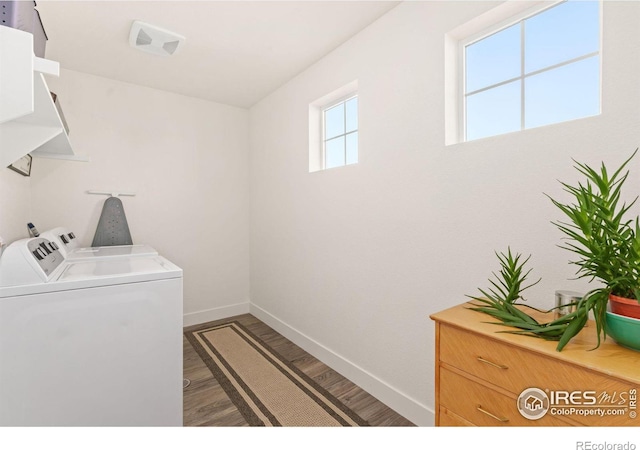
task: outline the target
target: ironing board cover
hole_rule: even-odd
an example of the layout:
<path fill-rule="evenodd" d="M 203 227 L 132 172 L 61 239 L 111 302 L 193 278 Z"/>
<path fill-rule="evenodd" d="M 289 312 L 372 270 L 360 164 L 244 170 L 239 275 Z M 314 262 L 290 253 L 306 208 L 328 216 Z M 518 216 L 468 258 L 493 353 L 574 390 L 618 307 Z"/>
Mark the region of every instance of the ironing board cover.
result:
<path fill-rule="evenodd" d="M 110 197 L 105 200 L 92 245 L 92 247 L 122 245 L 131 245 L 133 244 L 122 202 L 118 197 Z"/>

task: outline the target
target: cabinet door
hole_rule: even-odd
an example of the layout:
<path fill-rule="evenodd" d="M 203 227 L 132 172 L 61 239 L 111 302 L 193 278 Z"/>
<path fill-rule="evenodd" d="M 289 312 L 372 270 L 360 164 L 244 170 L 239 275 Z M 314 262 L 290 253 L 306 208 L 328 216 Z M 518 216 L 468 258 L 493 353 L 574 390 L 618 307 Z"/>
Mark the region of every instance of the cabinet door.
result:
<path fill-rule="evenodd" d="M 33 36 L 29 33 L 4 26 L 0 26 L 0 124 L 34 112 L 33 81 Z"/>

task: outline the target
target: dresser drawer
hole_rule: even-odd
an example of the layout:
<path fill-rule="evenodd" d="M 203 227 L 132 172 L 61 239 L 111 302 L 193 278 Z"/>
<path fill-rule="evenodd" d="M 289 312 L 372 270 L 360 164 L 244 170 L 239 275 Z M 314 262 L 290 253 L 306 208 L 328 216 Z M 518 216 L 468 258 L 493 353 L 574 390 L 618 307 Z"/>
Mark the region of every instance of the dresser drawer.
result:
<path fill-rule="evenodd" d="M 440 406 L 439 411 L 439 422 L 438 426 L 449 427 L 462 427 L 475 426 L 475 425 L 452 412 L 446 408 Z"/>
<path fill-rule="evenodd" d="M 524 418 L 518 411 L 516 398 L 512 398 L 444 368 L 440 369 L 440 405 L 463 419 L 479 426 L 568 426 L 568 424 L 559 419 L 549 415 L 534 421 Z"/>
<path fill-rule="evenodd" d="M 467 331 L 444 324 L 440 324 L 440 362 L 454 367 L 513 393 L 516 397 L 527 388 L 534 387 L 547 391 L 595 391 L 598 395 L 605 393 L 610 396 L 609 402 L 604 402 L 603 406 L 610 406 L 620 400 L 619 395 L 639 387 L 612 377 L 556 359 L 544 356 Z M 600 426 L 631 425 L 638 426 L 638 420 L 631 419 L 628 414 L 600 416 L 595 415 L 589 416 L 571 414 L 569 418 L 582 424 Z M 559 406 L 575 406 L 568 404 L 560 404 Z"/>
<path fill-rule="evenodd" d="M 518 395 L 523 389 L 534 386 L 545 388 L 549 387 L 539 383 L 546 382 L 548 377 L 543 367 L 552 362 L 548 361 L 544 358 L 521 350 L 515 352 L 513 347 L 477 334 L 446 325 L 440 324 L 440 361 L 501 387 Z"/>
<path fill-rule="evenodd" d="M 518 395 L 526 388 L 533 387 L 558 390 L 588 390 L 627 391 L 632 388 L 638 388 L 615 378 L 607 376 L 555 359 L 544 356 L 467 331 L 446 325 L 440 325 L 440 361 L 490 382 Z"/>

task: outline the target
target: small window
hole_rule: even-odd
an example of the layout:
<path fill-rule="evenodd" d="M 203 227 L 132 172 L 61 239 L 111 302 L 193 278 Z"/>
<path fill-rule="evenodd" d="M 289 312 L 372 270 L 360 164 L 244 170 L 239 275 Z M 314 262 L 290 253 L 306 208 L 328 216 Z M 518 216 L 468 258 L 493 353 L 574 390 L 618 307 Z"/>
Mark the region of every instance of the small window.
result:
<path fill-rule="evenodd" d="M 356 95 L 352 97 L 323 109 L 323 143 L 324 169 L 353 164 L 358 162 L 358 99 Z"/>
<path fill-rule="evenodd" d="M 320 98 L 309 105 L 309 172 L 313 172 L 355 164 L 359 161 L 358 140 L 358 105 L 357 84 L 356 80 Z"/>
<path fill-rule="evenodd" d="M 567 0 L 532 14 L 498 29 L 494 29 L 480 37 L 461 43 L 462 49 L 464 79 L 462 83 L 463 140 L 472 140 L 600 114 L 600 3 L 596 1 Z"/>

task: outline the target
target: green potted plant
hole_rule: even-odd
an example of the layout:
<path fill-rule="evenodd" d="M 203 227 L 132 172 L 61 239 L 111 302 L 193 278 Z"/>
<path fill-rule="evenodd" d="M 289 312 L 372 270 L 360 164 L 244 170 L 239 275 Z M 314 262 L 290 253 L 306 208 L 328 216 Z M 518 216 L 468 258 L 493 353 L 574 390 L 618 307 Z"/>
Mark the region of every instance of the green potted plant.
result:
<path fill-rule="evenodd" d="M 622 202 L 621 191 L 629 173 L 625 168 L 637 153 L 638 149 L 616 170 L 612 174 L 602 162 L 600 169 L 596 170 L 585 164 L 577 163 L 575 167 L 586 179 L 574 186 L 562 182 L 564 189 L 572 198 L 572 202 L 564 203 L 549 197 L 555 206 L 559 208 L 564 214 L 566 221 L 553 222 L 567 239 L 561 247 L 572 252 L 578 258 L 570 262 L 578 267 L 576 274 L 579 278 L 585 278 L 599 282 L 600 286 L 586 294 L 577 306 L 578 310 L 586 313 L 593 311 L 598 337 L 598 345 L 601 337 L 607 337 L 606 312 L 609 303 L 613 313 L 640 319 L 640 225 L 639 218 L 629 219 L 626 216 L 638 197 L 629 203 Z M 580 331 L 584 325 L 567 330 L 567 342 Z"/>
<path fill-rule="evenodd" d="M 517 301 L 522 299 L 521 292 L 532 285 L 523 286 L 530 271 L 523 270 L 528 258 L 522 261 L 519 254 L 506 253 L 497 254 L 502 270 L 490 282 L 492 287 L 486 290 L 480 290 L 482 297 L 468 296 L 480 303 L 473 304 L 471 309 L 491 315 L 501 323 L 519 329 L 515 333 L 526 334 L 545 339 L 558 341 L 557 350 L 561 351 L 568 342 L 582 330 L 589 318 L 589 313 L 593 312 L 597 335 L 597 347 L 608 334 L 607 322 L 612 315 L 606 311 L 609 303 L 615 315 L 631 317 L 632 323 L 625 325 L 625 331 L 630 330 L 631 337 L 625 336 L 625 343 L 637 350 L 640 336 L 636 337 L 640 324 L 640 218 L 627 219 L 626 215 L 637 200 L 627 203 L 621 201 L 621 191 L 629 172 L 624 170 L 637 153 L 638 149 L 612 174 L 603 163 L 598 171 L 577 161 L 575 167 L 586 179 L 574 186 L 562 182 L 565 191 L 570 194 L 572 201 L 565 203 L 547 196 L 564 214 L 566 220 L 553 222 L 564 235 L 566 239 L 561 247 L 573 253 L 577 258 L 569 262 L 578 267 L 576 277 L 599 282 L 599 286 L 585 294 L 570 313 L 547 323 L 540 323 L 525 313 L 527 305 Z M 615 327 L 621 326 L 616 318 Z"/>

